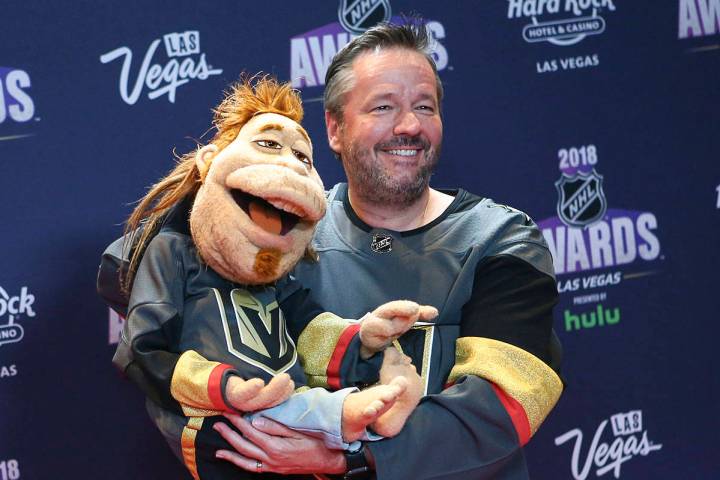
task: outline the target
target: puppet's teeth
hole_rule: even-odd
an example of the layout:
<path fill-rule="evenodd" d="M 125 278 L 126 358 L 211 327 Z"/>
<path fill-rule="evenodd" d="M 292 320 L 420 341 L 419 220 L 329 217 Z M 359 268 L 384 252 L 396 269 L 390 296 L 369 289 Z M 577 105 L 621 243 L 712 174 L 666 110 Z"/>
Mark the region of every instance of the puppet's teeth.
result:
<path fill-rule="evenodd" d="M 273 199 L 267 201 L 275 207 L 279 209 L 293 214 L 301 218 L 305 216 L 305 212 L 299 207 L 289 202 L 285 201 L 281 199 Z"/>

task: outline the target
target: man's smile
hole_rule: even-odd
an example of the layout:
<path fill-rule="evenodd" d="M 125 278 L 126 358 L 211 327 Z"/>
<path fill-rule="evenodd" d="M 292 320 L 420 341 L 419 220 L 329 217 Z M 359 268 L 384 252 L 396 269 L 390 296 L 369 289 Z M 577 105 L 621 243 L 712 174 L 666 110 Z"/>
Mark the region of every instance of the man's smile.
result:
<path fill-rule="evenodd" d="M 397 161 L 401 164 L 409 164 L 408 161 L 413 164 L 419 159 L 422 152 L 427 150 L 430 146 L 429 141 L 421 137 L 396 137 L 388 141 L 380 143 L 376 146 L 376 151 L 394 157 L 402 157 Z"/>
<path fill-rule="evenodd" d="M 391 150 L 383 150 L 383 151 L 392 155 L 396 155 L 406 157 L 412 157 L 416 156 L 419 152 L 419 150 L 417 149 L 393 149 Z"/>

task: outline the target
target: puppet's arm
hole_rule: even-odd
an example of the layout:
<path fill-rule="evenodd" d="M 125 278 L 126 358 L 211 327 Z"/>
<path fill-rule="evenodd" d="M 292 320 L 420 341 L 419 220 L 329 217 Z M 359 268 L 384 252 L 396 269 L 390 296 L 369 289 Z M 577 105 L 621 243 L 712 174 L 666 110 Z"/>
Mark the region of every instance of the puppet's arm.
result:
<path fill-rule="evenodd" d="M 414 302 L 402 300 L 385 303 L 365 316 L 360 323 L 345 319 L 323 309 L 313 300 L 308 290 L 302 288 L 292 279 L 278 285 L 280 289 L 292 293 L 286 296 L 282 294 L 281 308 L 285 314 L 292 337 L 298 338 L 297 349 L 310 386 L 327 388 L 335 390 L 351 386 L 364 387 L 378 382 L 380 370 L 384 360 L 383 350 L 404 333 L 418 320 L 430 320 L 437 316 L 437 310 L 433 307 L 419 305 Z"/>
<path fill-rule="evenodd" d="M 457 341 L 456 360 L 448 381 L 454 384 L 443 391 L 425 397 L 397 437 L 368 445 L 375 458 L 377 479 L 432 477 L 452 479 L 511 479 L 528 478 L 522 447 L 536 431 L 557 400 L 562 390 L 562 383 L 551 366 L 557 367 L 548 350 L 551 340 L 552 308 L 558 297 L 553 277 L 540 272 L 527 263 L 503 255 L 487 260 L 477 267 L 472 297 L 463 310 L 460 337 Z M 431 438 L 443 438 L 443 443 L 431 442 Z"/>
<path fill-rule="evenodd" d="M 150 242 L 137 272 L 129 302 L 128 314 L 114 362 L 150 398 L 165 409 L 183 412 L 186 416 L 203 416 L 216 415 L 224 411 L 250 411 L 275 405 L 283 401 L 293 392 L 294 384 L 288 375 L 279 375 L 266 385 L 261 379 L 243 380 L 231 366 L 206 359 L 193 350 L 179 354 L 179 339 L 183 321 L 185 270 L 184 252 L 188 251 L 189 237 L 178 235 L 161 233 Z"/>
<path fill-rule="evenodd" d="M 172 397 L 170 390 L 172 375 L 180 356 L 176 348 L 182 324 L 182 301 L 184 285 L 184 277 L 180 250 L 184 244 L 179 236 L 160 234 L 150 243 L 140 264 L 129 301 L 126 320 L 114 358 L 113 363 L 131 379 L 153 401 L 164 408 L 178 412 L 181 410 L 179 403 Z M 108 287 L 99 282 L 98 289 L 107 297 L 106 292 L 100 289 Z"/>
<path fill-rule="evenodd" d="M 283 402 L 293 393 L 294 383 L 288 374 L 280 374 L 272 378 L 267 385 L 259 378 L 244 380 L 231 365 L 207 360 L 195 351 L 186 351 L 179 358 L 171 379 L 171 394 L 180 404 L 186 416 L 204 416 L 217 415 L 226 411 L 253 411 L 271 407 Z"/>
<path fill-rule="evenodd" d="M 123 248 L 125 237 L 118 238 L 103 253 L 97 284 L 98 291 L 111 308 L 127 318 L 115 357 L 113 362 L 156 403 L 168 410 L 183 411 L 188 415 L 202 413 L 217 414 L 223 411 L 251 411 L 276 405 L 288 397 L 293 391 L 293 381 L 286 375 L 279 375 L 266 386 L 261 379 L 243 380 L 231 366 L 207 360 L 193 350 L 181 354 L 173 351 L 182 325 L 183 286 L 184 280 L 183 253 L 188 247 L 188 241 L 181 236 L 162 234 L 151 242 L 141 262 L 130 300 L 122 292 L 117 273 L 121 269 L 127 269 L 128 261 Z"/>
<path fill-rule="evenodd" d="M 395 300 L 382 305 L 364 317 L 361 323 L 359 334 L 361 344 L 360 355 L 364 360 L 379 352 L 384 350 L 403 334 L 409 330 L 416 321 L 430 321 L 439 315 L 437 309 L 431 306 L 420 305 L 414 302 L 406 300 Z"/>

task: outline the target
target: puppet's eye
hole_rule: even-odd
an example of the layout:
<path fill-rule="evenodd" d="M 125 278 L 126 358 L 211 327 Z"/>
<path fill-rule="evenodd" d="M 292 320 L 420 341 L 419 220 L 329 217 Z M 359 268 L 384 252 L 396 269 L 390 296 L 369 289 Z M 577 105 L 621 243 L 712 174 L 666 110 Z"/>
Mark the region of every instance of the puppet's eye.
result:
<path fill-rule="evenodd" d="M 283 147 L 278 142 L 271 140 L 258 140 L 254 143 L 262 147 L 274 149 L 280 149 Z"/>
<path fill-rule="evenodd" d="M 307 166 L 310 167 L 312 166 L 312 162 L 307 155 L 306 155 L 300 151 L 296 150 L 293 150 L 293 153 L 298 160 L 299 160 Z"/>

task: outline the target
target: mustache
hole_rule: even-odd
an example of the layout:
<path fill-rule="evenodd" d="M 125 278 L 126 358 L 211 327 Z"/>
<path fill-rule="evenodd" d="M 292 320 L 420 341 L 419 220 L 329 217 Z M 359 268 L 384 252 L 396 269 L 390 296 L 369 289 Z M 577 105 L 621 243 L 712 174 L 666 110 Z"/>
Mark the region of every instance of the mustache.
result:
<path fill-rule="evenodd" d="M 387 141 L 376 144 L 376 149 L 389 149 L 397 147 L 418 147 L 426 150 L 430 148 L 430 142 L 425 138 L 419 135 L 414 137 L 406 136 L 400 136 L 394 137 Z"/>

